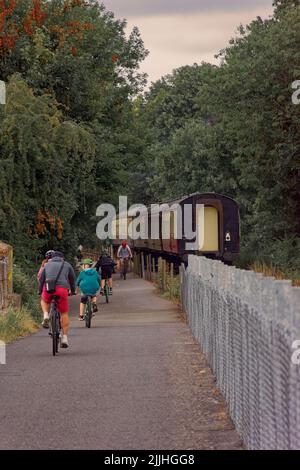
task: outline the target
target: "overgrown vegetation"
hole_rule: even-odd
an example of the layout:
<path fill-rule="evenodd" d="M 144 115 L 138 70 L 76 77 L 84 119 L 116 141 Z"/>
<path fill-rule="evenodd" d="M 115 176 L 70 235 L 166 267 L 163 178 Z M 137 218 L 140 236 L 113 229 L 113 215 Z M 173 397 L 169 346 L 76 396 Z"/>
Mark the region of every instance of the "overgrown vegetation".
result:
<path fill-rule="evenodd" d="M 180 282 L 180 276 L 171 274 L 171 272 L 167 269 L 168 265 L 162 261 L 158 266 L 158 270 L 155 276 L 155 280 L 154 281 L 159 291 L 163 296 L 165 298 L 172 301 L 179 302 L 181 297 Z"/>
<path fill-rule="evenodd" d="M 13 274 L 14 292 L 21 296 L 22 303 L 22 307 L 12 306 L 4 314 L 0 314 L 0 339 L 6 342 L 8 342 L 34 332 L 38 329 L 41 321 L 41 310 L 37 293 L 37 285 L 36 274 L 32 275 L 32 276 L 25 272 L 18 266 L 14 266 Z"/>
<path fill-rule="evenodd" d="M 39 300 L 37 293 L 37 282 L 36 273 L 31 275 L 25 272 L 18 266 L 14 266 L 14 293 L 21 295 L 22 300 L 22 304 L 26 310 L 30 312 L 34 320 L 39 322 L 41 318 L 41 310 Z"/>
<path fill-rule="evenodd" d="M 7 343 L 13 340 L 27 335 L 37 330 L 37 324 L 34 320 L 30 312 L 24 307 L 19 310 L 9 309 L 5 315 L 0 315 L 0 340 L 1 340 Z"/>
<path fill-rule="evenodd" d="M 145 79 L 138 71 L 139 63 L 147 55 L 138 31 L 135 27 L 129 37 L 125 36 L 125 22 L 117 20 L 95 0 L 21 0 L 17 2 L 10 0 L 0 2 L 0 79 L 7 81 L 7 105 L 0 108 L 0 239 L 13 245 L 17 261 L 29 268 L 47 249 L 55 247 L 70 256 L 79 244 L 92 245 L 95 241 L 96 224 L 95 215 L 97 206 L 103 202 L 115 202 L 120 188 L 126 186 L 129 164 L 138 158 L 139 144 L 135 142 L 133 125 L 133 97 L 142 89 Z"/>
<path fill-rule="evenodd" d="M 291 279 L 294 286 L 300 286 L 300 270 L 293 270 L 289 271 L 287 270 L 283 271 L 275 265 L 267 265 L 260 262 L 256 262 L 249 266 L 250 269 L 254 271 L 262 274 L 268 277 L 273 277 L 279 280 L 284 280 Z"/>

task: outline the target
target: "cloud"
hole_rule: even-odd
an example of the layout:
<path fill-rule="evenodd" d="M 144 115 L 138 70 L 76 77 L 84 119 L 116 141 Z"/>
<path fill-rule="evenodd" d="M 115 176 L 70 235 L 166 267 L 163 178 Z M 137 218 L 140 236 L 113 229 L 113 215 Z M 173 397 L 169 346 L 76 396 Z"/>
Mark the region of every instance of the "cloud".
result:
<path fill-rule="evenodd" d="M 140 69 L 148 74 L 150 82 L 158 79 L 163 75 L 171 73 L 173 69 L 189 64 L 205 62 L 218 63 L 214 56 L 222 49 L 226 47 L 229 41 L 235 34 L 239 25 L 249 23 L 258 16 L 267 17 L 273 12 L 272 4 L 274 0 L 102 0 L 107 8 L 114 12 L 117 18 L 127 18 L 128 32 L 136 25 L 139 29 L 144 43 L 150 54 L 142 65 Z"/>
<path fill-rule="evenodd" d="M 217 11 L 213 14 L 209 12 L 180 15 L 166 15 L 133 17 L 128 20 L 128 31 L 134 26 L 138 26 L 146 47 L 151 53 L 142 65 L 141 69 L 149 75 L 149 80 L 154 81 L 166 74 L 171 73 L 173 69 L 189 64 L 204 62 L 219 63 L 215 56 L 221 49 L 227 46 L 230 39 L 235 36 L 239 25 L 249 23 L 258 16 L 268 17 L 272 10 L 271 8 L 261 8 L 257 9 L 251 9 L 242 13 L 240 11 L 232 12 Z"/>
<path fill-rule="evenodd" d="M 175 13 L 179 14 L 183 13 L 217 11 L 223 10 L 228 12 L 237 10 L 241 11 L 258 8 L 269 7 L 272 5 L 272 0 L 104 0 L 103 2 L 105 6 L 119 17 L 127 17 L 152 15 L 169 14 L 171 15 Z"/>

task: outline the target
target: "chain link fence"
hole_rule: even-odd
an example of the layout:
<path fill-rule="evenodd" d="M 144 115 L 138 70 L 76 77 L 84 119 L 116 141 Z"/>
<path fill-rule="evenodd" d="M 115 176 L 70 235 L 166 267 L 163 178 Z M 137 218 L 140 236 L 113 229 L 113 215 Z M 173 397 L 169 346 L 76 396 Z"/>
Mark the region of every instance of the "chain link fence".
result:
<path fill-rule="evenodd" d="M 300 339 L 300 287 L 292 287 L 291 281 L 278 281 L 253 272 L 241 270 L 203 257 L 189 256 L 188 269 L 181 269 L 181 290 L 182 304 L 187 316 L 189 324 L 195 337 L 200 344 L 216 377 L 217 383 L 227 402 L 231 416 L 239 433 L 248 449 L 300 449 L 300 364 L 296 365 L 293 359 L 296 352 L 294 342 Z"/>

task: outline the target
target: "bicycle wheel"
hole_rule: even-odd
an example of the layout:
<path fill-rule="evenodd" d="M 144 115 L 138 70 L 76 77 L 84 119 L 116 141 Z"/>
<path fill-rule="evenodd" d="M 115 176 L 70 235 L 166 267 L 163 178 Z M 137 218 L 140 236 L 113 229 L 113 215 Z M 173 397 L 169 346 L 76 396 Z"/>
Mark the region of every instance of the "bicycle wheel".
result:
<path fill-rule="evenodd" d="M 125 281 L 126 279 L 126 278 L 128 267 L 128 261 L 126 260 L 124 260 L 123 269 L 123 277 Z"/>
<path fill-rule="evenodd" d="M 52 304 L 51 306 L 50 315 L 50 322 L 52 341 L 52 352 L 53 356 L 55 356 L 57 351 L 57 341 L 56 336 L 57 336 L 56 317 L 56 309 L 55 305 Z"/>
<path fill-rule="evenodd" d="M 56 333 L 55 337 L 56 343 L 56 352 L 57 354 L 59 350 L 60 332 L 61 327 L 60 322 L 60 315 L 58 311 L 56 309 Z"/>
<path fill-rule="evenodd" d="M 89 297 L 86 306 L 86 311 L 85 315 L 86 327 L 89 328 L 91 327 L 92 309 L 91 303 L 91 299 Z"/>
<path fill-rule="evenodd" d="M 105 284 L 105 291 L 106 303 L 109 303 L 109 287 L 107 281 Z"/>

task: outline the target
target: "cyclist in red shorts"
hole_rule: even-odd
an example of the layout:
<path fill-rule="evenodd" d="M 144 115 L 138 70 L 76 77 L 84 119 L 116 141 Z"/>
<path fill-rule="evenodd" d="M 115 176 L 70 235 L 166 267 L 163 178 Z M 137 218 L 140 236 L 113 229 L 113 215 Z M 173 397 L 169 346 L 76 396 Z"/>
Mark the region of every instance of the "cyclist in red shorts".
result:
<path fill-rule="evenodd" d="M 62 343 L 62 347 L 67 348 L 69 344 L 68 343 L 69 311 L 68 298 L 69 292 L 74 296 L 76 291 L 76 286 L 75 282 L 76 278 L 75 273 L 71 265 L 63 259 L 64 257 L 62 253 L 58 252 L 54 252 L 52 256 L 51 263 L 46 264 L 41 274 L 39 281 L 39 292 L 41 295 L 41 303 L 44 317 L 42 325 L 45 329 L 49 327 L 49 313 L 52 297 L 55 295 L 59 296 L 58 306 L 61 316 L 61 323 L 63 335 L 61 345 Z M 45 283 L 49 280 L 54 280 L 57 278 L 55 290 L 53 293 L 47 293 Z"/>

